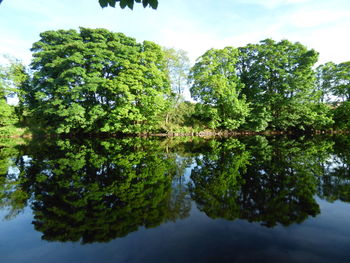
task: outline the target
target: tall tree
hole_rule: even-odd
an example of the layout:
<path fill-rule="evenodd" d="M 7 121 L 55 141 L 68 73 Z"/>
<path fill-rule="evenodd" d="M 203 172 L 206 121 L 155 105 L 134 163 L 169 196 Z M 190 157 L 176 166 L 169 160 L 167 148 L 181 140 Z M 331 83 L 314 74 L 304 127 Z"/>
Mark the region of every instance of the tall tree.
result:
<path fill-rule="evenodd" d="M 216 49 L 210 49 L 205 54 L 198 58 L 196 63 L 192 68 L 190 74 L 190 78 L 192 86 L 190 90 L 192 97 L 200 102 L 200 107 L 202 114 L 208 118 L 210 128 L 236 129 L 245 122 L 245 118 L 249 115 L 249 107 L 246 102 L 245 95 L 241 94 L 243 86 L 236 73 L 236 64 L 238 57 L 238 50 L 230 46 L 220 50 Z"/>
<path fill-rule="evenodd" d="M 177 95 L 177 101 L 181 96 L 186 86 L 188 81 L 188 77 L 190 68 L 190 61 L 187 55 L 187 52 L 183 50 L 177 50 L 173 48 L 163 48 L 165 56 L 166 64 L 173 92 Z"/>
<path fill-rule="evenodd" d="M 188 82 L 188 76 L 190 68 L 190 62 L 186 52 L 183 50 L 177 50 L 173 48 L 163 48 L 166 65 L 167 70 L 172 90 L 172 96 L 168 97 L 169 109 L 165 118 L 165 123 L 163 126 L 164 129 L 171 132 L 179 128 L 185 126 L 185 116 L 192 113 L 188 111 L 186 112 L 182 109 L 188 110 L 192 107 L 186 102 L 184 102 L 184 98 L 183 93 L 186 86 Z"/>
<path fill-rule="evenodd" d="M 321 65 L 316 68 L 316 77 L 317 75 L 316 82 L 316 89 L 320 96 L 320 102 L 324 102 L 330 99 L 326 96 L 333 93 L 333 88 L 335 84 L 335 76 L 336 64 L 332 62 L 328 62 L 322 65 Z"/>
<path fill-rule="evenodd" d="M 336 65 L 333 75 L 334 80 L 333 93 L 335 96 L 340 97 L 343 101 L 348 100 L 346 101 L 350 100 L 350 61 L 346 62 L 344 62 Z"/>
<path fill-rule="evenodd" d="M 34 59 L 31 66 L 34 73 L 32 82 L 26 94 L 26 101 L 43 127 L 50 127 L 53 132 L 60 133 L 118 132 L 131 133 L 156 130 L 167 106 L 165 99 L 170 90 L 163 53 L 161 47 L 152 42 L 146 41 L 139 43 L 121 33 L 114 33 L 104 29 L 96 29 L 80 28 L 80 31 L 68 30 L 48 31 L 40 34 L 41 40 L 33 44 Z"/>
<path fill-rule="evenodd" d="M 14 111 L 14 107 L 9 105 L 7 102 L 7 97 L 11 92 L 11 88 L 10 84 L 11 80 L 11 77 L 9 73 L 9 68 L 0 66 L 0 121 L 0 136 L 6 136 L 11 135 L 11 126 L 17 122 L 17 118 Z"/>
<path fill-rule="evenodd" d="M 321 120 L 323 125 L 332 121 L 325 116 L 323 107 L 318 113 L 318 107 L 314 105 L 319 99 L 314 91 L 315 75 L 313 68 L 314 64 L 317 62 L 318 54 L 315 50 L 309 50 L 300 43 L 293 43 L 287 40 L 277 42 L 271 39 L 266 39 L 257 44 L 250 44 L 239 49 L 240 53 L 237 65 L 240 78 L 245 87 L 242 91 L 247 97 L 248 102 L 252 103 L 254 109 L 251 116 L 252 119 L 260 118 L 259 113 L 266 112 L 266 122 L 271 129 L 276 129 L 285 130 L 293 128 L 300 129 L 306 129 L 312 127 Z"/>

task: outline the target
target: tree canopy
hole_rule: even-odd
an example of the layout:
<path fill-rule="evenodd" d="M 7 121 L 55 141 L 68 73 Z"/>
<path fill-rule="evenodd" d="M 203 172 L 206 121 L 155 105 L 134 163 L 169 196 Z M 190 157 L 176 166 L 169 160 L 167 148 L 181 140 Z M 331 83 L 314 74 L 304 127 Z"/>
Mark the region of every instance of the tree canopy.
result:
<path fill-rule="evenodd" d="M 14 64 L 11 70 L 11 85 L 20 87 L 16 91 L 20 105 L 11 108 L 6 103 L 5 97 L 10 93 L 3 88 L 0 89 L 4 109 L 1 123 L 13 123 L 13 111 L 17 114 L 17 119 L 40 131 L 57 134 L 90 134 L 94 133 L 125 134 L 186 132 L 191 134 L 208 129 L 218 131 L 231 131 L 238 130 L 259 132 L 268 130 L 291 131 L 311 131 L 334 128 L 339 129 L 347 129 L 349 123 L 347 102 L 350 98 L 349 61 L 338 64 L 330 62 L 313 69 L 319 55 L 315 50 L 307 48 L 299 42 L 264 40 L 259 43 L 237 48 L 210 49 L 197 59 L 195 64 L 191 67 L 185 51 L 162 47 L 150 41 L 139 43 L 133 38 L 103 29 L 80 28 L 79 30 L 63 30 L 47 31 L 40 34 L 40 40 L 32 44 L 33 58 L 29 71 L 19 64 Z M 188 86 L 195 103 L 184 101 L 184 90 Z M 328 102 L 334 98 L 341 100 L 335 107 Z"/>
<path fill-rule="evenodd" d="M 31 65 L 33 72 L 32 84 L 27 87 L 25 94 L 25 99 L 42 127 L 50 128 L 57 133 L 98 132 L 107 132 L 114 133 L 118 132 L 131 133 L 155 130 L 162 119 L 167 106 L 165 97 L 170 94 L 170 86 L 166 72 L 166 68 L 161 47 L 152 42 L 146 41 L 139 43 L 121 33 L 113 33 L 104 29 L 92 29 L 82 28 L 78 31 L 70 30 L 47 31 L 41 34 L 41 40 L 33 44 L 34 59 Z"/>
<path fill-rule="evenodd" d="M 337 64 L 332 62 L 328 62 L 322 65 L 317 68 L 317 86 L 320 91 L 324 94 L 332 95 L 341 100 L 346 101 L 350 99 L 350 61 Z"/>
<path fill-rule="evenodd" d="M 236 74 L 236 64 L 238 57 L 238 50 L 232 47 L 228 47 L 221 50 L 214 49 L 208 50 L 205 54 L 198 58 L 196 63 L 191 70 L 190 75 L 192 86 L 190 90 L 192 97 L 202 103 L 201 112 L 207 119 L 210 128 L 236 129 L 243 124 L 250 111 L 248 104 L 246 103 L 245 96 L 240 96 L 243 86 L 240 80 Z"/>
<path fill-rule="evenodd" d="M 251 119 L 266 119 L 266 124 L 269 128 L 278 130 L 297 129 L 304 130 L 308 128 L 313 127 L 318 123 L 326 125 L 332 121 L 324 114 L 325 108 L 319 109 L 315 104 L 319 99 L 319 94 L 315 92 L 315 74 L 313 67 L 318 58 L 318 54 L 314 49 L 309 50 L 304 46 L 298 42 L 294 43 L 284 40 L 277 42 L 271 39 L 266 39 L 257 44 L 250 44 L 241 48 L 237 65 L 239 78 L 244 85 L 242 93 L 246 95 L 247 101 L 254 105 L 255 110 L 252 111 Z M 261 112 L 267 113 L 262 117 Z"/>

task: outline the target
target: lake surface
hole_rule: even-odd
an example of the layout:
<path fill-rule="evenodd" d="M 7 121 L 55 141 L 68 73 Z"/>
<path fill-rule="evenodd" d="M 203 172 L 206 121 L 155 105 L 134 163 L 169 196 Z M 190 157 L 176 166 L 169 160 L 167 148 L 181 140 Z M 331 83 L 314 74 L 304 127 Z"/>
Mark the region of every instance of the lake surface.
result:
<path fill-rule="evenodd" d="M 19 144 L 1 139 L 0 146 L 0 262 L 47 262 L 54 263 L 85 262 L 284 262 L 350 262 L 350 137 L 341 136 L 325 137 L 275 137 L 253 136 L 225 139 L 175 138 L 166 140 L 133 138 L 94 140 L 63 139 L 49 142 L 35 140 Z"/>

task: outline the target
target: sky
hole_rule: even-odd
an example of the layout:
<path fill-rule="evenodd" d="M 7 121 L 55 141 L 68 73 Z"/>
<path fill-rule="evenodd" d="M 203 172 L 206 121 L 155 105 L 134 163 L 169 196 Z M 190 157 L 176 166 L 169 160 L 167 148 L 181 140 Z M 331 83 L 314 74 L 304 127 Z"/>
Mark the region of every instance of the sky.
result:
<path fill-rule="evenodd" d="M 162 46 L 186 50 L 192 62 L 210 48 L 222 48 L 226 46 L 240 47 L 250 43 L 258 43 L 261 39 L 272 38 L 276 40 L 287 39 L 294 42 L 299 42 L 319 52 L 319 64 L 331 61 L 338 63 L 350 60 L 350 0 L 217 0 L 159 0 L 159 5 L 157 11 L 150 8 L 145 9 L 139 4 L 135 5 L 134 10 L 115 8 L 101 8 L 97 0 L 4 0 L 0 6 L 0 54 L 7 54 L 17 58 L 26 64 L 30 64 L 31 56 L 30 49 L 33 43 L 39 40 L 40 32 L 59 29 L 76 29 L 80 27 L 105 28 L 115 32 L 121 32 L 140 41 L 151 40 Z"/>

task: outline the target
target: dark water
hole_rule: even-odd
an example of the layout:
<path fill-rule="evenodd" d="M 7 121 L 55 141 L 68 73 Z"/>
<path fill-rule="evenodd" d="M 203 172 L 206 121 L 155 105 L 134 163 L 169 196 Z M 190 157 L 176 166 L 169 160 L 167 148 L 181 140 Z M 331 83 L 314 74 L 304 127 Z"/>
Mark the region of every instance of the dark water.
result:
<path fill-rule="evenodd" d="M 0 262 L 85 262 L 318 262 L 350 262 L 350 137 L 298 137 L 294 138 L 258 136 L 215 140 L 211 139 L 176 138 L 172 140 L 129 138 L 122 139 L 84 140 L 33 141 L 25 144 L 2 140 L 0 146 Z"/>

